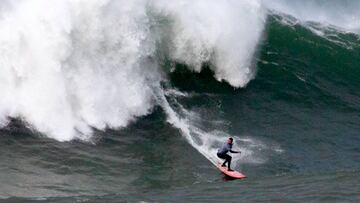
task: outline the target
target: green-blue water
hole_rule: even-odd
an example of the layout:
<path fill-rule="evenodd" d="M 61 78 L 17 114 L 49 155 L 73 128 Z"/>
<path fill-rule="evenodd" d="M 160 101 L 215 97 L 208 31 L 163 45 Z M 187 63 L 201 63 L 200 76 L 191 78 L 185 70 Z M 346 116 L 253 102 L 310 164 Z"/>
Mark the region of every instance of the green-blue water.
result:
<path fill-rule="evenodd" d="M 189 96 L 184 97 L 166 96 L 169 103 L 175 110 L 181 107 L 197 114 L 196 125 L 211 132 L 221 131 L 237 137 L 234 148 L 247 151 L 244 158 L 234 165 L 235 169 L 240 170 L 249 177 L 244 180 L 227 181 L 211 162 L 190 145 L 179 130 L 167 122 L 167 117 L 162 107 L 156 107 L 150 115 L 140 118 L 124 128 L 117 130 L 108 129 L 104 132 L 96 132 L 92 143 L 80 141 L 60 142 L 44 137 L 26 127 L 26 123 L 15 119 L 6 127 L 0 130 L 0 198 L 12 202 L 77 202 L 180 202 L 360 202 L 360 41 L 357 35 L 349 33 L 338 33 L 333 30 L 324 31 L 336 34 L 336 42 L 328 38 L 318 36 L 302 25 L 291 26 L 280 23 L 277 16 L 268 18 L 263 41 L 259 45 L 254 61 L 257 71 L 256 77 L 245 88 L 237 89 L 215 80 L 211 71 L 207 68 L 200 73 L 189 72 L 182 64 L 177 64 L 175 71 L 168 74 L 168 81 L 163 83 L 167 89 L 175 89 Z"/>

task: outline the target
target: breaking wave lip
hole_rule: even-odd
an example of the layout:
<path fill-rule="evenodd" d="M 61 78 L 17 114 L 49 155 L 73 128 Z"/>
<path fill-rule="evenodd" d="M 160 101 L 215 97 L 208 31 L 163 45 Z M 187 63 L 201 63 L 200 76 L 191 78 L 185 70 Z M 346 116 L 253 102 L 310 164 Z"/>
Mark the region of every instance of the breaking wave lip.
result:
<path fill-rule="evenodd" d="M 210 0 L 201 0 L 194 2 L 187 0 L 177 2 L 141 0 L 127 1 L 123 0 L 85 1 L 58 0 L 54 1 L 39 0 L 34 2 L 24 1 L 7 1 L 1 3 L 0 34 L 0 89 L 2 96 L 0 103 L 0 117 L 1 125 L 6 125 L 8 116 L 22 118 L 40 132 L 59 141 L 67 141 L 75 138 L 85 140 L 91 137 L 92 129 L 119 128 L 127 126 L 129 122 L 149 113 L 157 103 L 155 89 L 165 78 L 166 71 L 161 69 L 159 55 L 165 54 L 170 60 L 185 64 L 194 71 L 200 71 L 204 62 L 209 62 L 217 80 L 227 82 L 235 87 L 244 87 L 254 76 L 255 72 L 250 63 L 265 24 L 266 14 L 259 0 L 248 0 L 239 2 L 235 0 L 222 1 Z"/>

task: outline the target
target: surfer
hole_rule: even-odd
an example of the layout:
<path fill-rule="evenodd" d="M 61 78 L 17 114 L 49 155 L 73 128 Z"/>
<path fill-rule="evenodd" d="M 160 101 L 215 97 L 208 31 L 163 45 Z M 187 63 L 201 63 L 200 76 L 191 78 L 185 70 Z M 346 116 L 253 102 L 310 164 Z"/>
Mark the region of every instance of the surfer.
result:
<path fill-rule="evenodd" d="M 230 137 L 226 143 L 219 149 L 218 148 L 217 156 L 222 159 L 225 159 L 225 162 L 220 166 L 225 167 L 227 162 L 228 164 L 228 171 L 234 171 L 230 168 L 231 162 L 232 157 L 231 156 L 227 154 L 227 152 L 236 153 L 242 153 L 239 151 L 233 151 L 232 148 L 233 142 L 233 138 Z"/>

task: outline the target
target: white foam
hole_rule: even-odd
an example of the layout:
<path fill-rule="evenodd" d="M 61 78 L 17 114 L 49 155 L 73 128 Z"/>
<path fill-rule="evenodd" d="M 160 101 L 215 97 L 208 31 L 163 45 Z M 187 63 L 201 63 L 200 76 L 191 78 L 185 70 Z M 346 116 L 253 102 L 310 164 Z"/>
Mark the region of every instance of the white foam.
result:
<path fill-rule="evenodd" d="M 176 61 L 187 64 L 195 71 L 200 72 L 204 62 L 210 62 L 216 78 L 219 81 L 224 80 L 236 87 L 244 87 L 254 76 L 254 71 L 251 66 L 251 62 L 256 46 L 261 36 L 265 21 L 265 13 L 259 1 L 253 0 L 238 1 L 236 0 L 220 1 L 216 0 L 204 0 L 192 1 L 182 0 L 169 3 L 165 0 L 157 0 L 154 7 L 161 13 L 172 20 L 172 25 L 170 43 L 170 56 Z"/>
<path fill-rule="evenodd" d="M 85 139 L 92 134 L 90 126 L 103 130 L 107 126 L 114 128 L 124 126 L 135 117 L 146 114 L 153 107 L 151 85 L 158 72 L 154 69 L 154 65 L 146 61 L 148 56 L 153 54 L 154 47 L 149 37 L 149 33 L 145 5 L 146 1 L 75 1 L 52 1 L 41 0 L 37 1 L 18 1 L 14 9 L 5 14 L 0 21 L 0 66 L 0 86 L 2 97 L 0 101 L 0 111 L 2 119 L 7 116 L 21 117 L 33 125 L 36 129 L 50 137 L 63 141 L 72 139 L 77 137 Z"/>
<path fill-rule="evenodd" d="M 162 73 L 158 65 L 157 51 L 164 47 L 156 47 L 159 41 L 164 42 L 172 60 L 184 63 L 194 70 L 200 71 L 202 62 L 210 62 L 218 80 L 224 80 L 236 87 L 244 87 L 255 75 L 250 63 L 264 25 L 265 14 L 259 1 L 250 0 L 236 1 L 201 0 L 197 1 L 183 0 L 179 1 L 151 0 L 57 0 L 51 1 L 43 0 L 25 1 L 0 1 L 0 90 L 1 94 L 0 105 L 0 125 L 6 125 L 8 117 L 20 117 L 46 136 L 62 141 L 70 140 L 76 138 L 87 139 L 91 136 L 92 128 L 103 129 L 107 127 L 116 128 L 125 126 L 137 117 L 149 113 L 157 101 L 154 96 L 155 87 L 163 80 Z M 157 16 L 167 19 L 168 24 L 158 21 Z M 165 31 L 169 36 L 164 36 Z"/>

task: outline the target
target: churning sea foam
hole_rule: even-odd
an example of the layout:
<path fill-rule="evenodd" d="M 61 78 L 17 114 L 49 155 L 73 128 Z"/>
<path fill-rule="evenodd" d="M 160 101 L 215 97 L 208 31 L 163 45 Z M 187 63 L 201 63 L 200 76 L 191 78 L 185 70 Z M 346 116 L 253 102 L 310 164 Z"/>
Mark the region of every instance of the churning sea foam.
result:
<path fill-rule="evenodd" d="M 62 141 L 90 138 L 93 128 L 101 130 L 107 127 L 114 128 L 124 127 L 131 121 L 150 112 L 154 105 L 160 105 L 155 95 L 166 72 L 159 65 L 157 54 L 159 41 L 164 41 L 169 59 L 188 65 L 192 70 L 200 71 L 202 63 L 209 62 L 217 80 L 225 80 L 235 87 L 244 87 L 254 76 L 254 71 L 251 67 L 251 61 L 265 23 L 265 13 L 259 1 L 250 0 L 236 1 L 200 0 L 196 1 L 184 0 L 173 2 L 162 0 L 56 0 L 52 1 L 42 0 L 27 1 L 15 0 L 0 2 L 0 89 L 1 93 L 0 106 L 0 124 L 5 126 L 9 117 L 21 118 L 38 131 L 49 137 Z M 160 16 L 168 20 L 169 24 L 163 25 L 153 16 Z M 164 32 L 170 33 L 167 37 L 163 37 Z"/>
<path fill-rule="evenodd" d="M 212 70 L 214 71 L 216 79 L 220 81 L 224 80 L 236 87 L 244 87 L 254 76 L 254 71 L 251 67 L 251 60 L 262 33 L 266 17 L 265 12 L 259 1 L 247 0 L 243 1 L 231 0 L 224 1 L 202 0 L 193 1 L 183 0 L 169 3 L 165 0 L 154 0 L 155 7 L 161 14 L 173 20 L 173 26 L 172 31 L 173 35 L 170 46 L 170 55 L 173 60 L 186 64 L 195 71 L 200 72 L 203 62 L 210 62 Z"/>
<path fill-rule="evenodd" d="M 153 63 L 147 63 L 147 57 L 153 55 L 154 46 L 149 38 L 148 20 L 146 15 L 145 2 L 141 0 L 131 1 L 52 1 L 40 0 L 38 1 L 19 1 L 13 2 L 12 9 L 3 15 L 0 24 L 0 59 L 1 63 L 0 72 L 0 85 L 2 97 L 0 101 L 0 110 L 3 121 L 7 116 L 16 117 L 21 117 L 41 132 L 48 136 L 61 141 L 69 140 L 76 137 L 86 139 L 91 133 L 91 127 L 101 129 L 108 127 L 122 127 L 135 117 L 147 114 L 153 105 L 152 101 L 151 80 L 155 80 L 157 72 Z"/>

